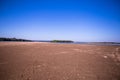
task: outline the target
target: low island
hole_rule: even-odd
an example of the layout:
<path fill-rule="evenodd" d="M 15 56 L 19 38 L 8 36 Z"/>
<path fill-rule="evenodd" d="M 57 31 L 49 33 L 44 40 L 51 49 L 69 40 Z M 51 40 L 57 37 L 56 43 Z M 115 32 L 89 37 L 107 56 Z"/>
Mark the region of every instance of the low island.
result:
<path fill-rule="evenodd" d="M 67 40 L 53 40 L 50 42 L 61 43 L 73 43 L 75 41 Z"/>

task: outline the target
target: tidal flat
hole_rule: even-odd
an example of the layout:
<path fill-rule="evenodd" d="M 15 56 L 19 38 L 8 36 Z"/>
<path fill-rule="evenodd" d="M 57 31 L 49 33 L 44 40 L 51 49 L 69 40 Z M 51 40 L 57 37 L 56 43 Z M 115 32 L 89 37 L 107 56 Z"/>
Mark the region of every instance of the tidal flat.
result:
<path fill-rule="evenodd" d="M 111 45 L 111 46 L 98 45 L 78 44 L 59 44 L 55 43 L 39 42 L 0 42 L 0 80 L 120 80 L 120 62 L 117 60 L 115 55 L 114 54 L 116 51 L 116 49 L 120 48 L 120 46 Z"/>

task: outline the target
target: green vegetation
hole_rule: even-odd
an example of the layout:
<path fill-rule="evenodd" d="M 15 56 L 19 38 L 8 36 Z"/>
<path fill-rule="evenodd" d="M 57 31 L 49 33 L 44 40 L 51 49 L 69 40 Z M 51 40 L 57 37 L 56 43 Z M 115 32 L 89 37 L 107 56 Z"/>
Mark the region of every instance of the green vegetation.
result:
<path fill-rule="evenodd" d="M 31 42 L 31 40 L 22 39 L 10 38 L 0 38 L 0 41 L 20 41 L 25 42 L 26 41 Z"/>
<path fill-rule="evenodd" d="M 56 42 L 61 43 L 73 43 L 73 41 L 69 40 L 53 40 L 50 42 L 55 42 L 58 43 Z"/>

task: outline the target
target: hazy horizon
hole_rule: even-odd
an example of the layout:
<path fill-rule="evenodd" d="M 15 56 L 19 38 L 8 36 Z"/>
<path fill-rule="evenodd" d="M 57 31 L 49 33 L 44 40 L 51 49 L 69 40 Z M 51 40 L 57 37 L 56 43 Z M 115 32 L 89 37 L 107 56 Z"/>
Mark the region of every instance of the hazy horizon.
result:
<path fill-rule="evenodd" d="M 120 32 L 120 1 L 116 0 L 67 0 L 0 0 L 0 37 L 11 37 L 27 39 L 34 40 L 69 40 L 85 42 L 120 42 L 120 36 L 119 38 Z"/>

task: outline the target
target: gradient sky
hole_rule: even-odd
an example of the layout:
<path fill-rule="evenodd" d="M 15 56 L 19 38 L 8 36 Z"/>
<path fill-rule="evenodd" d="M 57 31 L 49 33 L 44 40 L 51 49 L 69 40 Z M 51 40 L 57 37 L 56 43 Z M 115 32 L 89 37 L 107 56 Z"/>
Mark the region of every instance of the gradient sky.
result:
<path fill-rule="evenodd" d="M 28 39 L 37 40 L 47 40 L 60 39 L 65 40 L 84 41 L 115 41 L 120 42 L 120 1 L 118 0 L 0 0 L 0 37 L 12 37 Z"/>

